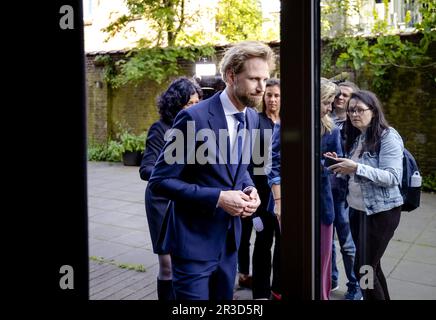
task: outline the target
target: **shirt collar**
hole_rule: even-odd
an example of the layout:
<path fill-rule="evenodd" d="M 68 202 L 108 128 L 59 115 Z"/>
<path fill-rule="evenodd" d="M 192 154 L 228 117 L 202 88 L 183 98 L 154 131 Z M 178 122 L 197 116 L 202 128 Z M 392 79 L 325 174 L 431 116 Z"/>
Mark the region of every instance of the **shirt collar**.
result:
<path fill-rule="evenodd" d="M 234 105 L 229 98 L 226 91 L 224 89 L 220 95 L 220 99 L 226 116 L 235 114 L 240 112 Z M 246 108 L 247 108 L 246 106 L 242 112 L 246 113 Z"/>

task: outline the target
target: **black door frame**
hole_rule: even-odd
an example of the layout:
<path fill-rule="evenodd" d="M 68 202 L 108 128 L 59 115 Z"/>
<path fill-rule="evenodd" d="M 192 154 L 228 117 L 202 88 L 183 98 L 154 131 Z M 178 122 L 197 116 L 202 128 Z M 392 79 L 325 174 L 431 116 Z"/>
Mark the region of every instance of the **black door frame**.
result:
<path fill-rule="evenodd" d="M 318 201 L 316 197 L 319 186 L 319 166 L 314 165 L 319 162 L 319 91 L 320 63 L 319 0 L 282 0 L 281 5 L 281 41 L 280 60 L 282 91 L 282 149 L 291 151 L 282 153 L 282 186 L 283 208 L 282 223 L 282 272 L 283 294 L 285 300 L 295 299 L 306 300 L 319 299 L 319 242 Z M 63 68 L 53 68 L 53 79 L 69 77 L 69 82 L 56 86 L 64 97 L 75 97 L 63 100 L 62 111 L 76 121 L 71 122 L 72 138 L 67 165 L 74 170 L 75 175 L 63 180 L 66 187 L 65 192 L 72 191 L 68 197 L 74 204 L 73 208 L 69 208 L 57 216 L 56 225 L 66 226 L 60 231 L 55 233 L 56 241 L 62 243 L 64 250 L 56 257 L 55 270 L 51 269 L 58 277 L 52 278 L 54 287 L 53 293 L 59 297 L 88 299 L 87 203 L 86 186 L 86 101 L 83 39 L 82 0 L 75 0 L 68 3 L 75 9 L 74 16 L 75 28 L 71 30 L 60 30 L 58 23 L 61 16 L 59 9 L 62 5 L 58 0 L 49 12 L 57 16 L 54 22 L 56 48 L 64 54 L 58 59 L 64 61 Z M 72 265 L 75 272 L 75 290 L 63 290 L 59 288 L 59 268 L 64 264 Z M 58 208 L 57 203 L 45 210 L 57 212 Z M 71 190 L 71 180 L 76 188 Z"/>
<path fill-rule="evenodd" d="M 282 127 L 281 137 L 282 211 L 282 266 L 283 294 L 285 299 L 311 300 L 320 298 L 319 263 L 319 223 L 318 214 L 319 166 L 315 165 L 320 160 L 319 143 L 319 128 L 320 122 L 319 111 L 320 45 L 320 26 L 319 0 L 297 0 L 289 1 L 283 0 L 281 4 L 281 41 L 280 58 L 282 93 L 281 101 L 282 105 L 281 111 Z"/>

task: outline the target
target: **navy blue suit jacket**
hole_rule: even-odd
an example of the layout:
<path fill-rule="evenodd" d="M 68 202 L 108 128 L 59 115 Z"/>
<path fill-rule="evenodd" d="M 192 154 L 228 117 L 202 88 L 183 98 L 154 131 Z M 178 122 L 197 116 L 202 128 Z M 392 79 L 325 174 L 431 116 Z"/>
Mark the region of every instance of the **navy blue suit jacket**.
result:
<path fill-rule="evenodd" d="M 149 186 L 154 192 L 167 198 L 173 200 L 174 210 L 169 212 L 166 220 L 167 228 L 164 244 L 172 254 L 185 259 L 207 261 L 218 259 L 226 243 L 227 233 L 230 227 L 233 238 L 232 249 L 236 250 L 239 248 L 241 229 L 241 222 L 239 217 L 233 217 L 217 206 L 221 190 L 241 190 L 248 186 L 254 185 L 247 170 L 248 164 L 241 164 L 233 177 L 227 164 L 219 162 L 220 151 L 214 154 L 216 163 L 201 164 L 195 156 L 200 147 L 205 148 L 204 143 L 213 150 L 218 150 L 219 133 L 220 129 L 228 130 L 225 115 L 218 92 L 214 96 L 178 113 L 172 128 L 180 130 L 185 138 L 183 161 L 169 164 L 165 161 L 165 152 L 171 149 L 172 141 L 167 142 L 156 164 L 149 182 Z M 197 141 L 193 143 L 194 148 L 187 148 L 186 141 L 189 120 L 195 122 L 195 134 L 204 129 L 213 130 L 217 140 Z M 247 108 L 246 115 L 246 127 L 251 133 L 251 129 L 257 129 L 259 122 L 257 112 L 253 109 Z M 245 139 L 245 148 L 250 139 Z"/>

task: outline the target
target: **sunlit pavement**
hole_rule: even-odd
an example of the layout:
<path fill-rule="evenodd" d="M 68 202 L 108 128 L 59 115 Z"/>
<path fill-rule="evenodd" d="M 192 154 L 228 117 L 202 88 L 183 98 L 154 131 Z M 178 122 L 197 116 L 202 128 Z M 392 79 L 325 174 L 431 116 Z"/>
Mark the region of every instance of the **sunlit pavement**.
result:
<path fill-rule="evenodd" d="M 152 252 L 151 243 L 144 206 L 144 191 L 147 184 L 139 178 L 138 167 L 125 166 L 120 163 L 98 162 L 88 162 L 88 201 L 89 235 L 90 275 L 90 300 L 120 300 L 124 299 L 135 300 L 157 300 L 156 287 L 156 280 L 158 263 L 156 255 Z M 409 213 L 402 213 L 400 224 L 382 260 L 382 268 L 387 278 L 391 299 L 412 299 L 423 300 L 436 299 L 436 194 L 422 193 L 421 208 Z M 339 289 L 331 294 L 331 299 L 336 300 L 344 299 L 346 279 L 339 250 L 337 256 L 340 273 L 339 278 Z M 236 284 L 234 298 L 238 300 L 252 299 L 251 291 L 247 289 L 240 289 Z M 132 271 L 141 267 L 145 267 L 145 272 Z M 254 235 L 251 242 L 254 243 Z"/>

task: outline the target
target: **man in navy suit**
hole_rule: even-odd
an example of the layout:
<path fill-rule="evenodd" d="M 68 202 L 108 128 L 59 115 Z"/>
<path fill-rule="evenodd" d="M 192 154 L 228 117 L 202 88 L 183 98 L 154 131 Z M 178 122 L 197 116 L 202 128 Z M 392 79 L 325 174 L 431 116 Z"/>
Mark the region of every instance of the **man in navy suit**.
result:
<path fill-rule="evenodd" d="M 247 169 L 252 152 L 253 130 L 258 128 L 259 123 L 257 112 L 252 108 L 261 104 L 267 79 L 274 68 L 274 54 L 268 46 L 262 43 L 253 41 L 246 41 L 237 44 L 227 50 L 220 64 L 220 70 L 226 85 L 225 90 L 178 114 L 171 130 L 175 140 L 168 141 L 161 153 L 149 181 L 150 187 L 154 192 L 173 200 L 173 208 L 166 217 L 166 229 L 164 244 L 171 254 L 173 273 L 173 284 L 177 300 L 232 300 L 236 274 L 237 256 L 241 232 L 241 218 L 252 216 L 261 202 Z M 176 140 L 183 136 L 182 144 Z M 175 153 L 177 160 L 172 159 Z"/>

